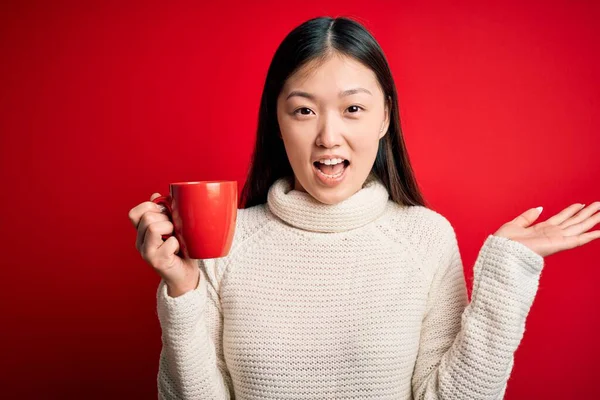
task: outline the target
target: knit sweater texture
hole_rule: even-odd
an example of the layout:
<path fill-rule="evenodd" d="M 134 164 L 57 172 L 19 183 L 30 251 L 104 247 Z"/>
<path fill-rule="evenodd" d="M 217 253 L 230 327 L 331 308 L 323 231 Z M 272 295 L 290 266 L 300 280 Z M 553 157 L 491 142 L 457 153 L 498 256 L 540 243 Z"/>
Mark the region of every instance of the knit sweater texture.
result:
<path fill-rule="evenodd" d="M 444 216 L 424 206 L 403 206 L 391 201 L 387 190 L 378 178 L 370 176 L 359 191 L 338 204 L 322 204 L 307 193 L 294 190 L 292 177 L 280 178 L 269 189 L 267 203 L 238 211 L 232 248 L 225 258 L 199 259 L 200 279 L 197 288 L 177 297 L 168 296 L 165 282 L 161 279 L 157 291 L 157 313 L 163 333 L 157 380 L 159 399 L 235 399 L 239 400 L 302 399 L 352 399 L 359 400 L 414 399 L 503 399 L 513 365 L 514 354 L 523 336 L 526 319 L 535 296 L 545 259 L 519 242 L 490 234 L 485 240 L 475 262 L 472 296 L 469 303 L 460 253 L 454 229 Z"/>

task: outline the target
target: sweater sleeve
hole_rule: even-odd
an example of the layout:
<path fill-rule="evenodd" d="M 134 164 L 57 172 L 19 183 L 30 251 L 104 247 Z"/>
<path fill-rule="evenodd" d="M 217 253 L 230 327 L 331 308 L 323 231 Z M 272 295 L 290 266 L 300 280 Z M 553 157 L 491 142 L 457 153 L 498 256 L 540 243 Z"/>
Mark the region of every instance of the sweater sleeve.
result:
<path fill-rule="evenodd" d="M 432 282 L 425 316 L 422 323 L 420 343 L 412 381 L 414 399 L 502 399 L 513 367 L 514 354 L 524 334 L 526 319 L 536 294 L 544 261 L 542 257 L 521 243 L 502 237 L 489 235 L 481 248 L 475 263 L 472 297 L 469 304 L 466 290 L 463 267 L 454 229 L 442 264 L 436 273 Z"/>
<path fill-rule="evenodd" d="M 158 398 L 164 400 L 187 399 L 207 399 L 222 400 L 234 398 L 231 380 L 224 359 L 222 345 L 222 324 L 223 318 L 218 294 L 216 274 L 218 259 L 199 260 L 200 278 L 197 288 L 178 297 L 168 296 L 166 283 L 161 279 L 157 292 L 157 312 L 162 332 L 161 338 L 162 342 L 157 380 L 158 390 Z"/>

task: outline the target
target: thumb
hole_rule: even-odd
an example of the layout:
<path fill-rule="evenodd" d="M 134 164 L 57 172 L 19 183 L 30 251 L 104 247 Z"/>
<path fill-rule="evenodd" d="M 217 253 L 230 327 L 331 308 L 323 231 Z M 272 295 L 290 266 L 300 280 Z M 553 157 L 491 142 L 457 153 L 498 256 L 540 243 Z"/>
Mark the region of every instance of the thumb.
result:
<path fill-rule="evenodd" d="M 536 208 L 531 208 L 511 221 L 524 228 L 530 226 L 538 218 L 544 208 L 540 206 Z"/>

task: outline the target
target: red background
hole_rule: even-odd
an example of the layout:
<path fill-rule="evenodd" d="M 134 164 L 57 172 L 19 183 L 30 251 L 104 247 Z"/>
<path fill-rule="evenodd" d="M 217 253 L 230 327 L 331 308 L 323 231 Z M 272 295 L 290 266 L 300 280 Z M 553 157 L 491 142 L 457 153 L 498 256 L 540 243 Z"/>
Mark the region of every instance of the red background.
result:
<path fill-rule="evenodd" d="M 441 3 L 344 1 L 324 3 L 315 1 L 220 4 L 145 2 L 3 2 L 0 6 L 0 84 L 2 277 L 0 294 L 3 398 L 155 398 L 161 332 L 155 312 L 155 293 L 159 278 L 135 251 L 135 232 L 126 214 L 154 192 L 168 193 L 168 182 L 188 180 L 236 179 L 242 187 L 253 146 L 259 101 L 268 65 L 278 44 L 293 27 L 318 15 L 353 16 L 368 27 L 384 48 L 396 80 L 407 145 L 420 184 L 433 209 L 448 217 L 457 232 L 470 291 L 473 263 L 486 236 L 529 207 L 545 206 L 541 221 L 573 203 L 599 200 L 600 9 L 597 2 L 499 2 L 494 5 L 471 1 Z M 596 376 L 600 349 L 597 334 L 600 324 L 599 263 L 600 239 L 585 246 L 548 257 L 506 394 L 507 399 L 555 398 L 576 399 L 600 397 Z"/>

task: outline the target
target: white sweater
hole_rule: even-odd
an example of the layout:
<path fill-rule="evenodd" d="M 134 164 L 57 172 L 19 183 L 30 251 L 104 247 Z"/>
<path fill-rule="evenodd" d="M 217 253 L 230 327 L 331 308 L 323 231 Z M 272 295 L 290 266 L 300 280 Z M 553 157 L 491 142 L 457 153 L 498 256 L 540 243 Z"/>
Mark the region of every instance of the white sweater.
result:
<path fill-rule="evenodd" d="M 536 293 L 544 259 L 521 243 L 489 234 L 475 262 L 472 300 L 468 301 L 462 263 L 453 226 L 441 214 L 421 206 L 401 206 L 389 200 L 388 192 L 377 178 L 371 178 L 350 198 L 333 206 L 321 203 L 305 192 L 292 190 L 292 178 L 281 178 L 270 187 L 267 203 L 238 211 L 234 241 L 228 257 L 198 260 L 201 276 L 197 289 L 175 298 L 168 296 L 164 280 L 157 289 L 157 310 L 162 332 L 162 348 L 157 379 L 159 399 L 375 399 L 503 399 L 517 349 L 525 329 L 525 322 Z"/>

